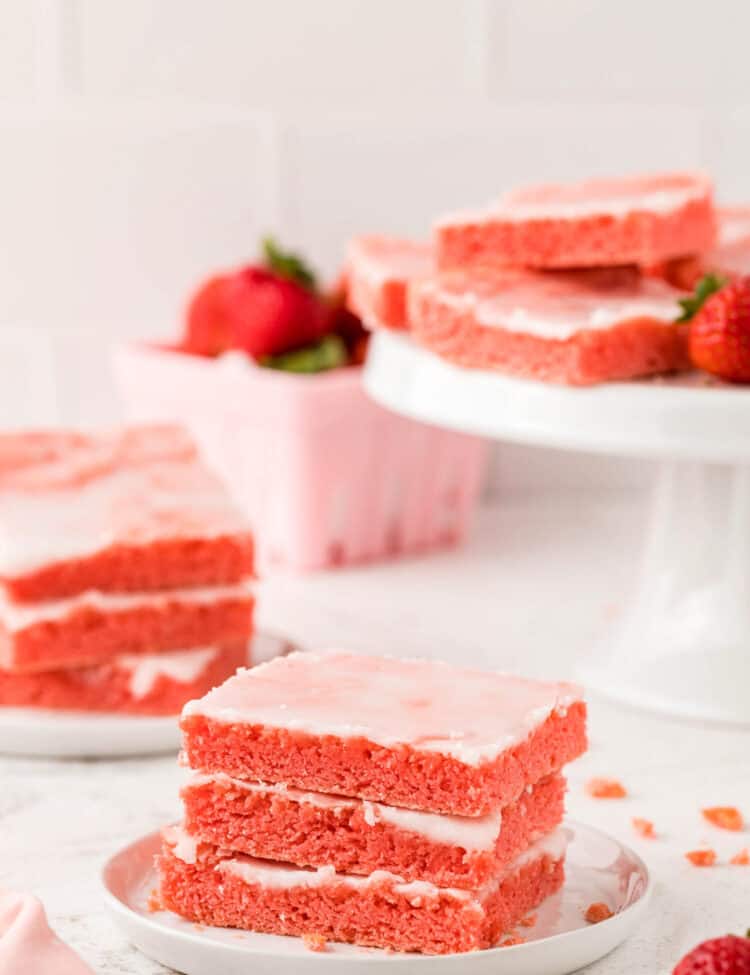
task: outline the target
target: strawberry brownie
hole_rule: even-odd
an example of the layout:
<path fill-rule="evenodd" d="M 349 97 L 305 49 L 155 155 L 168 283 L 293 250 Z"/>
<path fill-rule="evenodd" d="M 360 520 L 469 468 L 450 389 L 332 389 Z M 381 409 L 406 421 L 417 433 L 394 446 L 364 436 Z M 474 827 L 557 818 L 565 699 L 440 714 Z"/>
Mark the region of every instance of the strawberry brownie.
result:
<path fill-rule="evenodd" d="M 414 282 L 410 287 L 409 310 L 412 333 L 417 341 L 441 356 L 461 366 L 501 371 L 519 377 L 571 385 L 585 385 L 610 380 L 622 380 L 688 368 L 686 328 L 674 324 L 682 312 L 678 302 L 684 293 L 662 281 L 640 275 L 634 269 L 601 269 L 588 271 L 536 273 L 513 270 L 497 271 L 451 272 Z"/>
<path fill-rule="evenodd" d="M 195 841 L 178 826 L 164 830 L 163 851 L 157 862 L 160 876 L 159 899 L 164 907 L 196 923 L 286 935 L 313 935 L 334 941 L 430 954 L 472 951 L 495 946 L 509 929 L 561 887 L 564 877 L 564 862 L 567 833 L 561 829 L 540 840 L 476 891 L 440 887 L 425 881 L 410 881 L 382 869 L 364 877 L 336 873 L 330 866 L 312 870 L 256 859 Z"/>
<path fill-rule="evenodd" d="M 689 253 L 706 251 L 713 245 L 716 233 L 712 182 L 702 173 L 670 173 L 609 180 L 594 180 L 574 185 L 545 185 L 520 188 L 506 193 L 485 211 L 450 214 L 439 220 L 435 228 L 436 260 L 440 269 L 458 269 L 473 266 L 513 266 L 545 269 L 608 266 L 633 264 L 647 265 Z"/>
<path fill-rule="evenodd" d="M 141 654 L 247 641 L 252 629 L 253 596 L 246 582 L 234 585 L 135 593 L 105 593 L 93 591 L 66 598 L 31 604 L 14 603 L 6 597 L 0 597 L 0 668 L 19 673 L 103 662 L 123 653 Z"/>
<path fill-rule="evenodd" d="M 236 780 L 222 774 L 210 775 L 196 774 L 182 790 L 185 832 L 217 846 L 267 860 L 279 860 L 306 867 L 332 867 L 339 873 L 366 875 L 382 869 L 399 875 L 407 881 L 424 880 L 441 887 L 479 889 L 535 841 L 561 824 L 564 810 L 565 779 L 557 774 L 527 788 L 516 802 L 483 817 L 446 816 L 395 807 L 369 801 L 300 791 L 285 786 Z"/>
<path fill-rule="evenodd" d="M 517 800 L 526 787 L 553 773 L 586 750 L 586 707 L 579 688 L 569 684 L 536 681 L 503 674 L 454 667 L 437 661 L 369 657 L 332 652 L 323 654 L 297 653 L 239 673 L 203 698 L 186 704 L 181 720 L 185 757 L 192 770 L 269 783 L 284 783 L 298 789 L 349 796 L 418 810 L 461 816 L 484 816 Z"/>
<path fill-rule="evenodd" d="M 355 238 L 349 243 L 346 264 L 347 304 L 368 328 L 384 327 L 399 330 L 408 329 L 407 308 L 407 285 L 410 280 L 428 275 L 433 271 L 434 259 L 432 245 L 403 239 L 372 235 Z"/>
<path fill-rule="evenodd" d="M 203 466 L 186 434 L 176 427 L 138 427 L 105 433 L 54 431 L 0 435 L 0 580 L 9 598 L 21 602 L 60 599 L 92 589 L 110 592 L 126 592 L 237 583 L 252 571 L 252 541 L 248 527 L 215 477 Z"/>
<path fill-rule="evenodd" d="M 718 224 L 718 236 L 715 246 L 705 253 L 686 256 L 657 265 L 649 271 L 679 287 L 692 290 L 700 279 L 708 273 L 732 278 L 750 274 L 750 206 L 727 207 L 717 210 Z"/>
<path fill-rule="evenodd" d="M 204 694 L 249 662 L 247 644 L 243 642 L 232 646 L 203 648 L 154 654 L 116 656 L 108 663 L 86 667 L 61 669 L 29 674 L 17 674 L 0 670 L 0 706 L 147 715 L 175 715 L 193 697 Z"/>

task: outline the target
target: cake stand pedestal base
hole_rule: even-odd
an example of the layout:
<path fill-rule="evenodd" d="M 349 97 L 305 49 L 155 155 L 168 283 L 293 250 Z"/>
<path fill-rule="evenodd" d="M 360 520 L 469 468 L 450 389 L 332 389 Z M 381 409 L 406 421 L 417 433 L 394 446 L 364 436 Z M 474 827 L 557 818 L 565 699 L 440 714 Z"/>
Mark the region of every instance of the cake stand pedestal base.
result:
<path fill-rule="evenodd" d="M 750 466 L 715 465 L 696 462 L 662 463 L 656 481 L 641 572 L 633 600 L 617 626 L 581 669 L 581 676 L 588 686 L 620 701 L 680 716 L 750 725 Z"/>

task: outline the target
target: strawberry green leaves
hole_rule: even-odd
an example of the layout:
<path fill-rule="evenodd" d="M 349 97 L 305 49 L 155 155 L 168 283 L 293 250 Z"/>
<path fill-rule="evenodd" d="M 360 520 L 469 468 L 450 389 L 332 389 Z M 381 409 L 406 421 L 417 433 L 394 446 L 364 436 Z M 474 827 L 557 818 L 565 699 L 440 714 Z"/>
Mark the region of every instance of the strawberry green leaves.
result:
<path fill-rule="evenodd" d="M 693 295 L 678 300 L 682 310 L 682 315 L 676 319 L 677 323 L 689 322 L 700 309 L 709 297 L 718 291 L 727 283 L 727 278 L 714 274 L 707 274 L 697 283 Z"/>

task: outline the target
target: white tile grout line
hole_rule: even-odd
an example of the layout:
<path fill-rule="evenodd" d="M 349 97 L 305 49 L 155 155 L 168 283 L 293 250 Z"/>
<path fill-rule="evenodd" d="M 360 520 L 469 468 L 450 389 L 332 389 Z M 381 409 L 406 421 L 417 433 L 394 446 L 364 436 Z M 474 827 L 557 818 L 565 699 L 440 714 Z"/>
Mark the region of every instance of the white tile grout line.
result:
<path fill-rule="evenodd" d="M 478 97 L 483 100 L 489 100 L 491 95 L 490 63 L 493 52 L 491 29 L 492 20 L 491 15 L 492 4 L 499 0 L 468 0 L 465 8 L 466 12 L 464 44 L 465 70 L 467 79 L 471 81 Z M 503 40 L 503 49 L 501 53 L 504 58 L 505 37 Z"/>
<path fill-rule="evenodd" d="M 65 21 L 65 0 L 32 0 L 33 8 L 35 43 L 35 87 L 36 99 L 41 103 L 54 102 L 66 93 L 66 67 L 67 53 Z"/>

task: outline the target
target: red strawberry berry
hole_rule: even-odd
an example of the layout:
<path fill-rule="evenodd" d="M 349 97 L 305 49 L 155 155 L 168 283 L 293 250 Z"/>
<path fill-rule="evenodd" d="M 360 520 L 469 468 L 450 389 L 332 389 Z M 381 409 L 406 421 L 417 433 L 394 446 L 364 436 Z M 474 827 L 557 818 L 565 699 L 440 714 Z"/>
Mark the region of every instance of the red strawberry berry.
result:
<path fill-rule="evenodd" d="M 750 937 L 743 938 L 731 935 L 706 941 L 699 945 L 683 958 L 673 970 L 673 975 L 750 975 Z"/>
<path fill-rule="evenodd" d="M 226 297 L 228 275 L 221 275 L 209 279 L 196 293 L 191 300 L 187 310 L 186 323 L 186 331 L 183 343 L 184 350 L 198 355 L 217 356 L 232 346 L 232 331 L 226 310 Z"/>
<path fill-rule="evenodd" d="M 316 342 L 326 334 L 329 326 L 328 310 L 316 293 L 290 279 L 284 278 L 265 268 L 250 266 L 231 276 L 226 293 L 226 309 L 232 332 L 232 345 L 245 351 L 255 358 L 278 354 Z"/>
<path fill-rule="evenodd" d="M 722 287 L 708 298 L 690 321 L 689 349 L 692 362 L 698 367 L 727 381 L 742 383 L 750 382 L 750 277 L 742 277 Z"/>
<path fill-rule="evenodd" d="M 331 312 L 317 291 L 313 273 L 297 255 L 282 251 L 271 238 L 263 242 L 263 264 L 252 265 L 212 278 L 196 293 L 188 308 L 184 350 L 198 354 L 216 356 L 231 348 L 242 349 L 255 358 L 280 355 L 292 350 L 317 343 L 331 328 Z"/>

